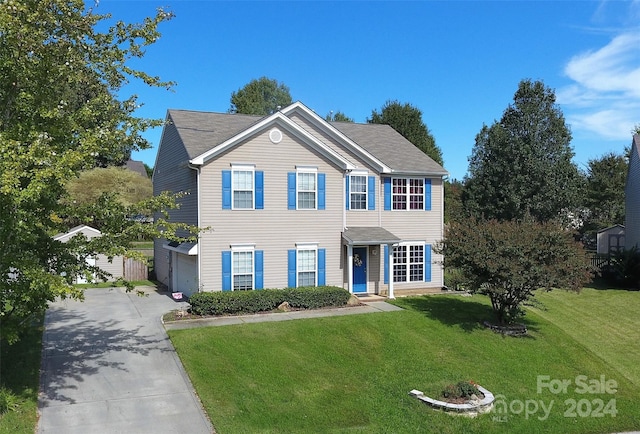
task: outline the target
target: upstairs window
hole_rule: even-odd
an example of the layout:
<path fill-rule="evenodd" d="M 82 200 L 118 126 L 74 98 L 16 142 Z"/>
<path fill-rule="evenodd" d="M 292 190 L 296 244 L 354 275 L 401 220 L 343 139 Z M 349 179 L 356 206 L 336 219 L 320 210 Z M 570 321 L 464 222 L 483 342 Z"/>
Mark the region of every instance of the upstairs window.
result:
<path fill-rule="evenodd" d="M 316 187 L 316 173 L 304 172 L 299 172 L 297 175 L 297 197 L 298 209 L 316 209 L 316 196 L 317 192 Z"/>
<path fill-rule="evenodd" d="M 316 167 L 298 167 L 296 172 L 288 172 L 287 184 L 288 196 L 287 194 L 288 209 L 293 210 L 324 210 L 326 198 L 325 190 L 326 174 L 322 173 L 318 173 Z"/>
<path fill-rule="evenodd" d="M 245 210 L 264 209 L 264 172 L 255 170 L 254 165 L 232 165 L 232 170 L 222 170 L 222 209 Z"/>
<path fill-rule="evenodd" d="M 367 209 L 367 176 L 353 175 L 349 179 L 350 189 L 349 197 L 350 201 L 350 210 L 363 210 Z"/>
<path fill-rule="evenodd" d="M 384 210 L 422 210 L 431 211 L 431 179 L 427 178 L 384 178 Z"/>
<path fill-rule="evenodd" d="M 408 209 L 415 210 L 420 210 L 424 209 L 424 179 L 420 178 L 395 178 L 392 180 L 393 184 L 393 210 L 404 210 Z"/>
<path fill-rule="evenodd" d="M 232 185 L 233 193 L 233 203 L 232 205 L 233 209 L 254 209 L 254 173 L 253 169 L 249 170 L 243 169 L 235 169 L 232 171 L 233 177 Z"/>

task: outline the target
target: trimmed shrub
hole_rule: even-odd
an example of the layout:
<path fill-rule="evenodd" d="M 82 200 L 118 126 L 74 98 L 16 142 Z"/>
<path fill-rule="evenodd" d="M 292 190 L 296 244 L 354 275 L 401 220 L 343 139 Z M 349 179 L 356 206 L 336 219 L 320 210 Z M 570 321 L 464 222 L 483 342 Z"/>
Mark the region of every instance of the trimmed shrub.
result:
<path fill-rule="evenodd" d="M 314 309 L 326 307 L 336 307 L 346 305 L 350 297 L 349 292 L 342 288 L 331 286 L 313 287 L 257 290 L 249 291 L 202 292 L 192 295 L 189 300 L 191 313 L 198 315 L 229 315 L 255 313 L 274 310 L 282 303 L 286 301 L 294 308 L 301 309 Z"/>
<path fill-rule="evenodd" d="M 442 397 L 449 399 L 458 399 L 462 398 L 469 399 L 473 395 L 479 396 L 480 392 L 474 384 L 468 381 L 460 381 L 459 383 L 453 384 L 448 385 L 442 392 Z"/>

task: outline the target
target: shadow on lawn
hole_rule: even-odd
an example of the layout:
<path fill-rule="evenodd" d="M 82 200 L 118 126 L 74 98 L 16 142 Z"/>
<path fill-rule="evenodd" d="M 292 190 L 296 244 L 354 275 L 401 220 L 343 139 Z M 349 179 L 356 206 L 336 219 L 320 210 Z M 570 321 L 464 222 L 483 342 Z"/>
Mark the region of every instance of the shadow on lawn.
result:
<path fill-rule="evenodd" d="M 402 300 L 402 305 L 423 313 L 430 318 L 438 321 L 447 326 L 457 326 L 466 332 L 470 332 L 481 329 L 486 329 L 484 322 L 495 322 L 495 316 L 492 309 L 489 305 L 456 296 L 422 296 L 420 297 L 410 297 Z M 521 322 L 526 326 L 528 330 L 537 331 L 538 327 L 536 322 L 530 320 L 525 317 Z M 527 334 L 526 338 L 533 338 Z"/>

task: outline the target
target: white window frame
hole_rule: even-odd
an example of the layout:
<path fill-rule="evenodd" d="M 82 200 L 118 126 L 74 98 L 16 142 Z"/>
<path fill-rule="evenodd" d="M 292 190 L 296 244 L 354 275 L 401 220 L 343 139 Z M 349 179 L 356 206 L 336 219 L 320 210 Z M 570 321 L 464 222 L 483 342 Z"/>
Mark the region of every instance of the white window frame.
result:
<path fill-rule="evenodd" d="M 310 285 L 302 285 L 300 281 L 300 273 L 305 273 L 314 272 L 314 281 L 313 286 L 318 286 L 318 245 L 314 243 L 315 244 L 296 244 L 296 287 L 306 286 Z M 301 252 L 308 252 L 313 250 L 314 254 L 314 269 L 301 269 L 300 263 L 301 259 Z"/>
<path fill-rule="evenodd" d="M 255 290 L 255 245 L 235 245 L 231 247 L 231 291 L 250 290 Z M 250 273 L 244 272 L 240 273 L 236 268 L 235 262 L 235 255 L 242 253 L 251 253 L 251 264 Z M 235 278 L 237 276 L 246 276 L 250 274 L 251 276 L 251 289 L 236 289 Z"/>
<path fill-rule="evenodd" d="M 352 172 L 349 176 L 349 210 L 360 211 L 364 211 L 368 210 L 368 174 L 367 172 Z M 354 183 L 352 178 L 360 177 L 364 178 L 364 192 L 354 192 L 353 189 Z M 354 195 L 358 195 L 360 194 L 364 194 L 364 208 L 354 208 L 353 205 L 354 204 L 353 197 Z"/>
<path fill-rule="evenodd" d="M 296 169 L 296 210 L 317 210 L 318 204 L 318 171 L 316 167 L 302 167 L 298 166 Z M 314 178 L 314 190 L 301 190 L 299 181 L 300 181 L 300 174 L 313 174 Z M 303 208 L 300 206 L 302 202 L 299 195 L 301 193 L 309 193 L 313 192 L 314 196 L 314 208 Z"/>
<path fill-rule="evenodd" d="M 255 210 L 255 201 L 256 197 L 255 190 L 255 165 L 237 165 L 233 164 L 231 172 L 232 172 L 231 187 L 231 210 Z M 251 172 L 251 186 L 250 190 L 236 188 L 236 174 L 241 172 Z M 244 192 L 251 191 L 252 198 L 252 202 L 250 207 L 236 207 L 235 194 L 236 191 L 240 192 Z"/>
<path fill-rule="evenodd" d="M 391 182 L 392 182 L 391 202 L 392 210 L 401 211 L 413 211 L 424 210 L 425 202 L 425 182 L 424 178 L 408 177 L 394 177 Z M 411 181 L 419 181 L 422 188 L 422 195 L 412 194 L 411 192 Z M 397 193 L 394 191 L 396 186 L 395 182 L 401 180 L 405 181 L 403 186 L 405 190 L 403 193 Z M 420 197 L 421 208 L 411 208 L 411 197 Z M 404 197 L 405 208 L 396 208 L 396 204 L 395 197 Z"/>
<path fill-rule="evenodd" d="M 404 242 L 394 247 L 393 252 L 392 276 L 394 283 L 401 283 L 424 282 L 425 270 L 425 242 L 422 241 L 418 242 Z M 422 251 L 422 262 L 411 261 L 411 247 L 419 247 Z M 411 269 L 411 265 L 420 265 L 421 275 L 420 279 L 412 280 Z M 396 253 L 398 248 L 402 248 L 406 249 L 405 261 L 402 263 L 398 263 Z M 397 280 L 396 267 L 403 267 L 405 279 L 403 280 Z"/>

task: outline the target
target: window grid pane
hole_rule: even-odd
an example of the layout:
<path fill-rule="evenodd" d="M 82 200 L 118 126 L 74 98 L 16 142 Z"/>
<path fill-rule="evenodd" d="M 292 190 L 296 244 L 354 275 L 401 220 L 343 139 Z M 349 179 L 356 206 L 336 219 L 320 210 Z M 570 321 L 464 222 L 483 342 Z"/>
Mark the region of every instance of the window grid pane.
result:
<path fill-rule="evenodd" d="M 424 208 L 424 179 L 410 179 L 410 196 L 409 200 L 410 204 L 410 209 L 414 210 L 415 209 L 419 210 Z"/>
<path fill-rule="evenodd" d="M 399 246 L 395 247 L 393 253 L 393 274 L 394 282 L 409 282 L 424 281 L 424 246 L 416 244 L 417 245 Z"/>
<path fill-rule="evenodd" d="M 316 209 L 316 173 L 298 173 L 297 176 L 298 204 L 298 209 Z"/>
<path fill-rule="evenodd" d="M 297 254 L 298 286 L 316 286 L 316 250 L 299 250 Z"/>
<path fill-rule="evenodd" d="M 409 279 L 411 281 L 424 281 L 424 246 L 420 245 L 409 245 L 410 250 L 409 259 L 410 266 Z"/>
<path fill-rule="evenodd" d="M 232 265 L 233 273 L 233 290 L 253 290 L 253 252 L 249 251 L 247 252 L 233 252 L 233 261 Z"/>
<path fill-rule="evenodd" d="M 362 210 L 367 209 L 367 176 L 350 176 L 350 209 L 355 210 Z"/>
<path fill-rule="evenodd" d="M 394 282 L 406 282 L 407 266 L 407 246 L 398 246 L 394 248 L 393 257 L 393 276 Z"/>
<path fill-rule="evenodd" d="M 393 209 L 396 210 L 396 209 L 401 210 L 407 209 L 407 190 L 406 179 L 398 178 L 393 178 Z"/>
<path fill-rule="evenodd" d="M 254 173 L 251 171 L 233 171 L 233 208 L 236 209 L 253 209 L 253 188 L 254 182 L 253 177 Z"/>

